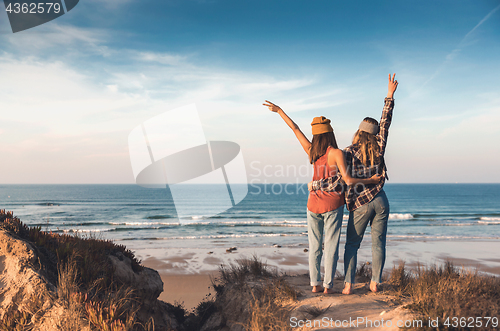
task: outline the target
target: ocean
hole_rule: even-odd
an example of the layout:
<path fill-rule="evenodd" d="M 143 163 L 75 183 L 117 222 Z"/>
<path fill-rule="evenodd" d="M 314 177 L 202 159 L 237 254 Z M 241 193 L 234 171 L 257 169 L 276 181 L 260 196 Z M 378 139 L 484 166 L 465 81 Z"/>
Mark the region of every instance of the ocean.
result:
<path fill-rule="evenodd" d="M 307 190 L 306 185 L 288 184 L 252 184 L 246 197 L 242 202 L 223 213 L 212 217 L 197 215 L 185 220 L 179 221 L 169 189 L 148 189 L 133 185 L 0 185 L 0 208 L 11 211 L 25 223 L 31 226 L 40 226 L 42 230 L 108 239 L 129 247 L 174 248 L 252 247 L 259 246 L 307 246 L 307 223 L 306 218 Z M 500 239 L 500 184 L 386 184 L 385 189 L 391 208 L 388 230 L 388 240 L 489 240 Z M 345 235 L 347 215 L 345 208 L 342 236 Z"/>

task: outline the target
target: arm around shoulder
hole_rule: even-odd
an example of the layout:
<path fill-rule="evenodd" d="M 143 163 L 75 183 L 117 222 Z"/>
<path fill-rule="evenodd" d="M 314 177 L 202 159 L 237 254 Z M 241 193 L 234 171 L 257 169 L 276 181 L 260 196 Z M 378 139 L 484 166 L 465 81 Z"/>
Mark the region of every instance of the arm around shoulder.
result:
<path fill-rule="evenodd" d="M 349 173 L 344 155 L 341 149 L 332 149 L 328 157 L 328 164 L 332 167 L 336 167 L 337 171 L 341 171 L 340 172 L 345 183 L 350 186 L 357 184 L 375 184 L 379 182 L 382 176 L 378 175 L 375 175 L 369 178 L 356 178 L 352 177 Z"/>

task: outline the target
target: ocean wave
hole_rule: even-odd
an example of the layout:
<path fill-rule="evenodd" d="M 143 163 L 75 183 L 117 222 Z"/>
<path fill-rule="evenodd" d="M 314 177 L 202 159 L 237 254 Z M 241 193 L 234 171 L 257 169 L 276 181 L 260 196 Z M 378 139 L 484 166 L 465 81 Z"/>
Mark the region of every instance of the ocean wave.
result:
<path fill-rule="evenodd" d="M 253 226 L 258 227 L 307 227 L 307 219 L 304 215 L 304 218 L 299 220 L 259 220 L 261 217 L 231 217 L 223 221 L 217 221 L 217 219 L 224 219 L 215 217 L 207 218 L 203 218 L 203 216 L 194 216 L 190 219 L 181 219 L 181 222 L 110 222 L 107 224 L 114 225 L 137 226 L 157 225 L 180 226 L 200 226 L 223 227 Z M 394 213 L 389 215 L 389 220 L 404 220 L 413 219 L 413 215 L 409 213 Z M 349 215 L 343 214 L 343 222 L 348 221 Z M 182 221 L 187 222 L 188 223 L 182 223 Z"/>
<path fill-rule="evenodd" d="M 480 213 L 482 214 L 472 213 L 459 213 L 447 212 L 443 212 L 441 213 L 415 213 L 413 214 L 414 218 L 458 218 L 462 219 L 464 218 L 479 219 L 480 217 L 485 215 L 490 216 L 497 216 L 499 215 L 495 213 L 493 214 L 486 214 Z"/>
<path fill-rule="evenodd" d="M 50 206 L 48 207 L 55 206 L 59 206 L 62 204 L 59 202 L 40 202 L 42 203 L 37 203 L 33 205 L 40 206 Z"/>
<path fill-rule="evenodd" d="M 59 230 L 52 230 L 52 232 L 59 233 L 90 233 L 109 232 L 115 230 L 113 229 L 63 229 L 61 230 L 57 229 Z"/>
<path fill-rule="evenodd" d="M 414 217 L 414 215 L 409 213 L 390 213 L 389 218 L 391 220 L 400 220 L 413 219 Z"/>
<path fill-rule="evenodd" d="M 387 235 L 387 238 L 396 239 L 415 239 L 438 240 L 470 240 L 474 239 L 487 240 L 495 240 L 500 238 L 499 236 L 495 237 L 489 236 L 465 236 L 443 235 L 434 235 L 436 236 L 430 235 Z"/>
<path fill-rule="evenodd" d="M 478 224 L 483 225 L 500 225 L 500 222 L 496 222 L 484 221 L 478 221 Z"/>
<path fill-rule="evenodd" d="M 409 213 L 390 213 L 389 218 L 391 220 L 398 220 L 413 219 L 414 217 L 414 215 Z M 343 220 L 345 221 L 349 219 L 349 215 L 344 214 L 343 216 Z"/>
<path fill-rule="evenodd" d="M 496 222 L 500 222 L 500 217 L 480 217 L 479 219 L 482 221 Z"/>
<path fill-rule="evenodd" d="M 245 238 L 268 237 L 291 237 L 306 236 L 308 233 L 302 234 L 287 234 L 272 233 L 268 234 L 235 234 L 217 235 L 185 236 L 163 237 L 139 238 L 142 240 L 189 240 L 198 239 L 196 240 L 205 239 L 215 239 L 238 238 Z M 136 238 L 125 238 L 121 240 L 136 240 Z"/>
<path fill-rule="evenodd" d="M 478 224 L 487 225 L 500 225 L 500 218 L 498 217 L 481 217 L 479 221 L 477 222 Z"/>
<path fill-rule="evenodd" d="M 246 226 L 250 225 L 261 226 L 269 226 L 292 227 L 302 227 L 307 226 L 307 220 L 296 220 L 298 221 L 290 220 L 284 220 L 262 221 L 255 221 L 249 220 L 251 221 L 235 221 L 219 222 L 215 222 L 211 224 L 218 225 L 225 225 L 232 226 L 239 225 Z"/>
<path fill-rule="evenodd" d="M 35 222 L 33 223 L 26 223 L 30 226 L 46 228 L 47 227 L 80 227 L 99 226 L 106 225 L 110 225 L 110 223 L 106 222 Z M 50 220 L 54 220 L 53 218 L 49 218 Z"/>
<path fill-rule="evenodd" d="M 183 226 L 196 226 L 203 225 L 217 227 L 221 227 L 228 226 L 226 227 L 247 226 L 263 226 L 286 227 L 300 227 L 307 226 L 307 222 L 305 218 L 299 221 L 280 220 L 258 221 L 253 220 L 241 221 L 210 221 L 209 219 L 200 221 L 191 221 L 187 223 L 183 224 Z"/>
<path fill-rule="evenodd" d="M 173 218 L 173 216 L 167 215 L 155 215 L 151 216 L 145 217 L 145 219 L 166 219 Z"/>
<path fill-rule="evenodd" d="M 121 226 L 119 225 L 130 226 L 139 226 L 158 225 L 178 226 L 181 224 L 177 222 L 176 223 L 172 222 L 164 223 L 166 222 L 110 222 L 106 224 L 112 225 L 116 225 Z"/>
<path fill-rule="evenodd" d="M 219 215 L 215 215 L 217 216 L 212 216 L 205 219 L 262 219 L 265 217 L 261 216 L 255 216 L 245 215 L 241 216 L 229 215 L 225 216 Z M 197 216 L 199 220 L 199 218 L 200 216 Z M 204 218 L 202 215 L 201 217 Z M 194 217 L 193 219 L 195 219 Z"/>

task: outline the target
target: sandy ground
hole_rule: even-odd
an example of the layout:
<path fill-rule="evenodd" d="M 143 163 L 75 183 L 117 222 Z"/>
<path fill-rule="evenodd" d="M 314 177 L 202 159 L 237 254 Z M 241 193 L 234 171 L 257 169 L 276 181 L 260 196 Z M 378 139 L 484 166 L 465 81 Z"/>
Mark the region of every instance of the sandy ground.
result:
<path fill-rule="evenodd" d="M 202 301 L 215 294 L 213 288 L 211 288 L 212 280 L 219 274 L 215 271 L 211 272 L 206 271 L 204 272 L 187 274 L 185 273 L 176 273 L 169 269 L 172 265 L 172 261 L 162 261 L 150 256 L 147 260 L 143 261 L 143 265 L 158 271 L 164 284 L 164 290 L 160 295 L 159 299 L 173 304 L 182 303 L 185 308 L 189 310 L 193 309 Z M 177 261 L 185 261 L 180 257 Z M 173 270 L 178 270 L 174 266 Z M 174 262 L 178 264 L 183 262 Z"/>
<path fill-rule="evenodd" d="M 164 290 L 159 299 L 172 303 L 176 302 L 184 303 L 185 308 L 192 309 L 214 291 L 210 288 L 211 278 L 216 277 L 220 266 L 236 263 L 238 259 L 251 258 L 255 255 L 271 267 L 290 276 L 298 276 L 294 281 L 297 286 L 301 286 L 306 294 L 310 289 L 308 278 L 308 254 L 303 248 L 291 247 L 250 247 L 238 248 L 230 253 L 221 247 L 210 250 L 206 249 L 188 248 L 163 250 L 159 249 L 140 249 L 135 252 L 145 266 L 153 268 L 159 272 L 164 282 Z M 456 266 L 474 269 L 496 275 L 500 275 L 500 260 L 497 255 L 500 250 L 500 241 L 389 241 L 387 247 L 387 258 L 385 271 L 389 271 L 403 260 L 410 267 L 414 267 L 419 264 L 426 266 L 443 263 L 448 260 L 453 261 Z M 358 255 L 358 263 L 363 263 L 371 260 L 371 244 L 369 238 L 365 238 Z M 354 299 L 359 300 L 354 296 L 348 297 L 333 294 L 332 305 L 352 306 Z M 367 301 L 373 296 L 373 308 L 381 300 L 378 295 L 361 291 Z M 340 250 L 340 258 L 337 268 L 339 273 L 343 274 L 343 244 L 341 241 Z M 388 310 L 387 306 L 381 304 L 380 309 L 373 309 L 374 316 Z M 341 280 L 335 286 L 342 287 Z M 368 312 L 368 308 L 362 308 Z"/>
<path fill-rule="evenodd" d="M 399 330 L 399 325 L 414 323 L 414 319 L 407 310 L 403 309 L 394 297 L 380 293 L 372 293 L 365 284 L 356 284 L 352 295 L 344 295 L 340 293 L 344 285 L 338 281 L 334 286 L 335 294 L 312 293 L 308 283 L 308 275 L 289 276 L 287 281 L 301 291 L 301 295 L 291 313 L 289 324 L 294 330 L 350 330 L 354 329 L 373 330 Z M 311 308 L 317 308 L 321 311 L 320 315 L 313 317 L 309 312 Z"/>

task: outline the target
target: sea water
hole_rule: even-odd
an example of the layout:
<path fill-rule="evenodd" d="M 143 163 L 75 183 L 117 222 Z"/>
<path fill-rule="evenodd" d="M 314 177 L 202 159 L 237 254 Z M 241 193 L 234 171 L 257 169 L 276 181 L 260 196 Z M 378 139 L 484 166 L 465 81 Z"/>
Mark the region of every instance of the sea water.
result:
<path fill-rule="evenodd" d="M 243 201 L 225 212 L 215 216 L 196 215 L 187 220 L 178 220 L 174 203 L 168 189 L 148 189 L 133 185 L 0 185 L 0 208 L 11 211 L 25 223 L 31 226 L 40 226 L 42 230 L 68 234 L 89 235 L 102 239 L 108 239 L 130 247 L 175 248 L 208 248 L 223 246 L 253 247 L 258 246 L 307 246 L 307 230 L 306 209 L 308 193 L 305 184 L 253 184 L 248 186 L 249 192 Z M 390 202 L 390 214 L 388 228 L 388 240 L 491 240 L 500 239 L 500 184 L 386 184 L 384 188 Z M 345 235 L 348 213 L 346 208 L 341 236 Z"/>

